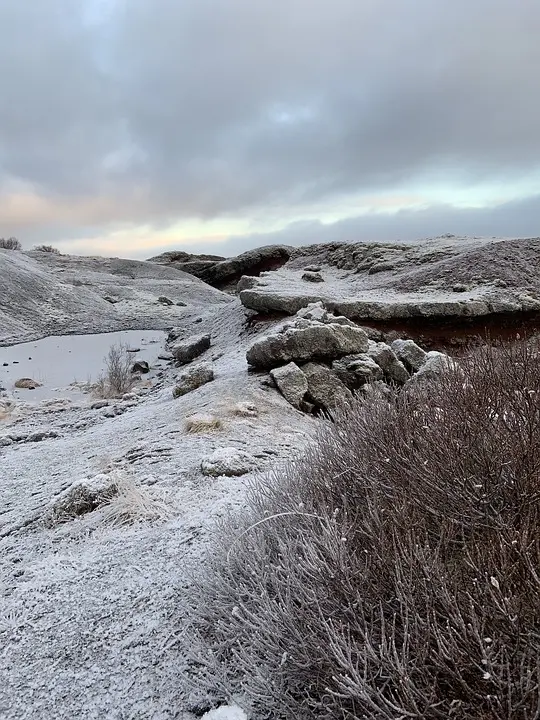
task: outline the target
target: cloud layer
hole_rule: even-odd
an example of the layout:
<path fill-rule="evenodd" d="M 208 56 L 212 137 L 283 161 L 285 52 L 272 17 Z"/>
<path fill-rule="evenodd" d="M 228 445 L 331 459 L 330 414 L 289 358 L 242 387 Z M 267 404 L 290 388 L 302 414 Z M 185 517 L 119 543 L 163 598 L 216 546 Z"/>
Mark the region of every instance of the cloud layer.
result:
<path fill-rule="evenodd" d="M 78 237 L 88 228 L 114 229 L 123 224 L 165 227 L 189 218 L 290 216 L 298 208 L 316 218 L 319 205 L 367 193 L 410 192 L 435 185 L 443 187 L 508 186 L 540 172 L 540 146 L 537 139 L 540 122 L 540 4 L 535 0 L 303 0 L 94 0 L 86 5 L 76 0 L 0 0 L 0 233 L 31 227 Z M 15 214 L 14 203 L 28 211 Z"/>

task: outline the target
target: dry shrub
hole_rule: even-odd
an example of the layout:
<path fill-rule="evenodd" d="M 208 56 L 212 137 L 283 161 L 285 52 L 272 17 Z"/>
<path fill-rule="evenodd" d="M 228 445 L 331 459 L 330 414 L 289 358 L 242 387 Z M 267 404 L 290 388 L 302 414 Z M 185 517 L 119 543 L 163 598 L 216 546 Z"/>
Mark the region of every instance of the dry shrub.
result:
<path fill-rule="evenodd" d="M 97 396 L 103 398 L 114 398 L 119 397 L 132 390 L 136 381 L 136 377 L 132 371 L 133 361 L 127 350 L 127 346 L 120 343 L 111 346 L 105 360 L 105 371 L 100 376 L 94 386 L 94 391 Z"/>
<path fill-rule="evenodd" d="M 256 717 L 333 720 L 419 718 L 503 720 L 540 718 L 540 345 L 534 344 L 483 350 L 463 362 L 467 380 L 459 371 L 450 371 L 438 382 L 421 384 L 387 399 L 374 396 L 337 414 L 334 424 L 324 423 L 316 443 L 301 460 L 251 492 L 247 517 L 229 520 L 221 530 L 211 567 L 194 593 L 193 613 L 202 644 L 196 681 L 203 691 L 243 695 Z"/>
<path fill-rule="evenodd" d="M 190 434 L 201 434 L 218 431 L 223 429 L 223 423 L 221 419 L 209 414 L 197 414 L 186 418 L 184 425 L 185 431 Z"/>
<path fill-rule="evenodd" d="M 0 238 L 0 249 L 15 250 L 19 251 L 22 250 L 22 246 L 20 242 L 17 238 L 13 237 L 7 238 Z"/>
<path fill-rule="evenodd" d="M 39 245 L 32 248 L 36 251 L 59 255 L 61 254 L 57 247 L 55 247 L 51 245 L 42 244 L 44 245 Z"/>

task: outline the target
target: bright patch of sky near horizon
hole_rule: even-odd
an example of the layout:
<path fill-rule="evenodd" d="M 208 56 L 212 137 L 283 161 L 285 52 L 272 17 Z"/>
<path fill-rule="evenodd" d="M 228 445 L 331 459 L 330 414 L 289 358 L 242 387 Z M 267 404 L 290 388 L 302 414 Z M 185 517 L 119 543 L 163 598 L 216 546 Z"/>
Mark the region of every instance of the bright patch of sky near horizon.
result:
<path fill-rule="evenodd" d="M 540 4 L 534 0 L 416 0 L 225 0 L 92 0 L 82 4 L 77 0 L 0 0 L 0 19 L 4 40 L 0 49 L 0 225 L 0 235 L 17 235 L 25 247 L 50 242 L 65 252 L 144 257 L 172 247 L 228 255 L 262 243 L 413 238 L 426 234 L 538 235 L 540 223 L 540 148 L 537 137 L 540 115 Z"/>

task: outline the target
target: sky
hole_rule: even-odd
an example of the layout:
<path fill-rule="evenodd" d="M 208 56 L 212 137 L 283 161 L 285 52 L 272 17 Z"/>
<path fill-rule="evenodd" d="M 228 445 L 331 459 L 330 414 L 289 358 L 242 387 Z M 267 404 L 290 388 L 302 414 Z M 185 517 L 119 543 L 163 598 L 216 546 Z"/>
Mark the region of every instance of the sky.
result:
<path fill-rule="evenodd" d="M 51 243 L 64 252 L 143 258 L 171 249 L 229 255 L 263 244 L 282 242 L 296 245 L 327 241 L 404 241 L 447 233 L 489 236 L 539 236 L 540 230 L 540 4 L 536 0 L 47 0 L 0 0 L 0 237 L 17 236 L 25 248 Z"/>

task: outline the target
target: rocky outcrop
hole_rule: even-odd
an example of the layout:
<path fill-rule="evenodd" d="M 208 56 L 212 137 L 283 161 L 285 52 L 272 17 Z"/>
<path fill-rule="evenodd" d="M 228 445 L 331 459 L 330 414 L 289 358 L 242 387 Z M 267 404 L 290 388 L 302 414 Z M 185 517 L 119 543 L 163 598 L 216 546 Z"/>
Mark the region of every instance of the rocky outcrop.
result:
<path fill-rule="evenodd" d="M 174 358 L 178 364 L 186 364 L 190 362 L 210 348 L 211 342 L 211 338 L 210 334 L 201 334 L 187 339 L 178 341 L 171 346 L 170 350 Z"/>
<path fill-rule="evenodd" d="M 170 265 L 190 274 L 194 275 L 210 285 L 218 288 L 235 283 L 243 276 L 255 276 L 264 271 L 273 270 L 283 265 L 289 258 L 292 250 L 289 246 L 279 245 L 271 245 L 250 250 L 232 258 L 219 258 L 211 256 L 189 256 L 188 254 L 171 252 L 152 258 L 150 262 L 157 262 Z"/>
<path fill-rule="evenodd" d="M 200 363 L 200 364 L 190 368 L 177 376 L 176 383 L 173 392 L 173 397 L 177 398 L 189 393 L 205 384 L 214 380 L 214 372 L 211 363 Z"/>
<path fill-rule="evenodd" d="M 400 319 L 432 319 L 449 318 L 469 322 L 495 314 L 523 312 L 540 312 L 540 282 L 537 270 L 540 265 L 540 243 L 537 239 L 500 241 L 446 237 L 410 244 L 336 243 L 295 248 L 288 262 L 276 273 L 267 273 L 260 284 L 241 288 L 240 297 L 245 307 L 261 313 L 284 312 L 292 315 L 309 303 L 322 301 L 328 309 L 356 321 L 370 320 L 384 322 Z M 325 280 L 309 289 L 306 281 Z"/>
<path fill-rule="evenodd" d="M 412 381 L 411 374 L 418 381 L 435 377 L 454 363 L 449 357 L 440 353 L 427 353 L 411 340 L 396 339 L 392 347 L 384 342 L 370 339 L 364 331 L 347 318 L 335 316 L 318 302 L 300 310 L 292 323 L 285 323 L 280 330 L 256 341 L 247 352 L 248 363 L 257 369 L 268 369 L 274 384 L 291 405 L 306 412 L 321 411 L 331 412 L 344 403 L 350 402 L 355 391 L 389 393 Z"/>

